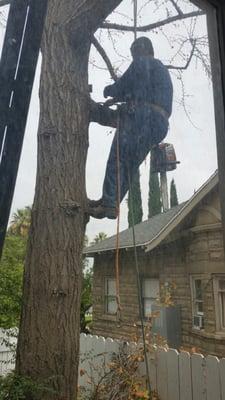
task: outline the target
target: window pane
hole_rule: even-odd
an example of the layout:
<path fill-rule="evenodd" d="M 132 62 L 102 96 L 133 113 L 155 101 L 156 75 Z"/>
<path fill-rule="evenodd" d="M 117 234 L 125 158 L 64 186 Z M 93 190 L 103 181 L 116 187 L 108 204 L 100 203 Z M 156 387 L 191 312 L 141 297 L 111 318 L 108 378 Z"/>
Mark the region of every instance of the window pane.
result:
<path fill-rule="evenodd" d="M 202 281 L 199 279 L 197 279 L 193 282 L 195 282 L 195 298 L 198 300 L 202 300 Z"/>
<path fill-rule="evenodd" d="M 108 307 L 107 309 L 108 313 L 113 314 L 115 314 L 117 311 L 117 303 L 115 298 L 109 297 L 108 300 Z"/>
<path fill-rule="evenodd" d="M 221 290 L 225 291 L 225 280 L 219 280 L 219 290 Z"/>
<path fill-rule="evenodd" d="M 152 310 L 152 306 L 155 302 L 154 300 L 150 299 L 144 299 L 144 315 L 145 317 L 149 317 L 151 314 Z"/>
<path fill-rule="evenodd" d="M 107 282 L 107 295 L 115 296 L 116 294 L 116 283 L 115 279 L 108 279 Z"/>
<path fill-rule="evenodd" d="M 147 297 L 155 298 L 156 300 L 159 296 L 159 280 L 157 279 L 145 279 L 144 281 L 143 279 L 143 284 L 142 288 L 143 292 L 142 294 L 144 298 Z"/>
<path fill-rule="evenodd" d="M 203 302 L 201 301 L 197 301 L 195 304 L 195 310 L 196 314 L 200 313 L 201 315 L 203 312 Z"/>

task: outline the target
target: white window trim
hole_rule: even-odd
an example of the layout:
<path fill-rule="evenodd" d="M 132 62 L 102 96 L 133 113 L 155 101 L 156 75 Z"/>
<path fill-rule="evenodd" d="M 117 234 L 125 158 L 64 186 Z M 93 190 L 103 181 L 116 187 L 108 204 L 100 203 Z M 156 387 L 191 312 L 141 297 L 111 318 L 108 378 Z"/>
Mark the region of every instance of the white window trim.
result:
<path fill-rule="evenodd" d="M 225 280 L 225 274 L 219 274 L 213 276 L 213 288 L 214 300 L 215 308 L 216 326 L 216 332 L 225 334 L 225 327 L 222 326 L 221 308 L 219 296 L 219 280 Z"/>
<path fill-rule="evenodd" d="M 195 308 L 195 289 L 194 282 L 197 280 L 205 281 L 205 276 L 196 274 L 192 274 L 191 276 L 190 274 L 190 279 L 191 297 L 191 304 L 192 318 L 191 322 L 192 326 L 192 329 L 200 331 L 204 331 L 204 329 L 194 325 L 194 317 L 197 316 L 202 317 L 203 319 L 205 318 L 204 307 L 204 299 L 202 300 L 203 304 L 203 312 L 198 312 L 196 315 Z"/>

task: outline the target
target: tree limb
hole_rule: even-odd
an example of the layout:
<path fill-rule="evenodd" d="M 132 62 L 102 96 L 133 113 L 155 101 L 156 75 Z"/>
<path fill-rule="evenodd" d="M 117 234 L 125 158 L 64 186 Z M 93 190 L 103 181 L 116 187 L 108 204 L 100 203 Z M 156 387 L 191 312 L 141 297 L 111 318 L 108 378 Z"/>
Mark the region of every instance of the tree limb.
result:
<path fill-rule="evenodd" d="M 178 14 L 178 15 L 183 16 L 184 14 L 180 7 L 178 5 L 175 0 L 170 0 L 172 4 L 176 10 Z"/>
<path fill-rule="evenodd" d="M 70 33 L 70 37 L 71 43 L 74 48 L 79 48 L 83 47 L 86 43 L 90 44 L 92 37 L 94 33 L 99 27 L 111 12 L 123 1 L 121 0 L 77 0 L 75 8 L 73 2 L 70 3 L 70 8 L 67 9 L 67 11 L 64 23 L 68 26 L 68 29 Z"/>
<path fill-rule="evenodd" d="M 92 43 L 95 47 L 98 52 L 101 56 L 105 63 L 108 69 L 112 79 L 115 81 L 119 79 L 118 78 L 115 72 L 112 64 L 109 58 L 104 49 L 95 37 L 96 36 L 93 36 L 92 41 Z"/>
<path fill-rule="evenodd" d="M 192 40 L 192 49 L 188 59 L 185 65 L 183 66 L 166 65 L 167 68 L 173 70 L 171 69 L 176 70 L 174 69 L 179 70 L 186 70 L 189 66 L 191 61 L 194 54 L 195 49 L 196 45 L 196 40 Z"/>
<path fill-rule="evenodd" d="M 146 32 L 168 24 L 176 22 L 180 20 L 191 18 L 198 16 L 204 15 L 206 13 L 203 11 L 197 10 L 199 11 L 188 12 L 190 13 L 180 15 L 176 15 L 157 22 L 150 24 L 142 26 L 137 27 L 137 31 L 140 32 Z M 114 23 L 105 22 L 100 25 L 101 28 L 106 29 L 120 30 L 121 31 L 134 32 L 134 27 L 131 26 L 118 24 Z"/>
<path fill-rule="evenodd" d="M 0 0 L 0 7 L 3 6 L 8 5 L 12 2 L 9 0 Z"/>
<path fill-rule="evenodd" d="M 90 119 L 89 117 L 90 122 L 95 122 L 101 125 L 116 128 L 117 124 L 117 117 L 118 115 L 117 110 L 113 110 L 106 106 L 102 104 L 96 103 L 95 101 L 91 100 L 90 109 Z"/>

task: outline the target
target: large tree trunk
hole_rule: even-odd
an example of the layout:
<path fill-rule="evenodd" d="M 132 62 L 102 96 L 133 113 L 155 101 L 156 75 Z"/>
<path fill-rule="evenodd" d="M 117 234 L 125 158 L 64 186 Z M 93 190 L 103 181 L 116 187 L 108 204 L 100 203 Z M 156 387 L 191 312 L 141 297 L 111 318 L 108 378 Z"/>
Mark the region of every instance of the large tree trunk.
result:
<path fill-rule="evenodd" d="M 48 10 L 42 45 L 42 68 L 40 92 L 40 121 L 38 133 L 38 167 L 36 188 L 28 250 L 25 268 L 23 301 L 23 305 L 16 363 L 16 369 L 18 373 L 40 381 L 46 378 L 52 378 L 53 386 L 58 394 L 42 396 L 42 399 L 72 400 L 76 399 L 77 373 L 79 354 L 80 301 L 82 276 L 81 271 L 81 258 L 85 228 L 87 220 L 85 210 L 86 205 L 85 168 L 88 143 L 89 108 L 88 77 L 88 61 L 91 36 L 103 19 L 119 4 L 121 0 L 49 0 Z"/>

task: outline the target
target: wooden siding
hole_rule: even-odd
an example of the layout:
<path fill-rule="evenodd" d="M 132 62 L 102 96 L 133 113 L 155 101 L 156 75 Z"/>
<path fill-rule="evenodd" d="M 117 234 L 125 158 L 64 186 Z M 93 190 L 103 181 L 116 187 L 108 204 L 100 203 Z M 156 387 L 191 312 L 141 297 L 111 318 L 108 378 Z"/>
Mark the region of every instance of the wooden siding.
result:
<path fill-rule="evenodd" d="M 143 278 L 159 278 L 161 288 L 168 282 L 175 286 L 172 293 L 173 303 L 181 305 L 182 331 L 182 346 L 187 349 L 195 348 L 204 354 L 214 354 L 220 356 L 225 356 L 225 333 L 216 333 L 215 306 L 213 294 L 213 274 L 225 273 L 222 229 L 218 220 L 219 204 L 214 192 L 203 203 L 190 219 L 191 225 L 186 223 L 175 241 L 164 244 L 149 253 L 145 253 L 144 249 L 138 249 L 138 254 L 140 269 L 140 273 Z M 140 320 L 137 294 L 137 289 L 133 250 L 122 250 L 120 254 L 120 292 L 122 309 L 120 322 L 114 316 L 106 315 L 104 307 L 104 283 L 105 277 L 115 277 L 115 264 L 114 252 L 96 255 L 94 265 L 94 290 L 93 322 L 92 333 L 107 337 L 131 339 L 137 332 L 138 321 Z M 190 276 L 195 274 L 201 276 L 203 283 L 203 295 L 205 328 L 201 331 L 192 328 L 192 312 Z M 195 230 L 191 228 L 198 226 L 203 228 Z"/>

